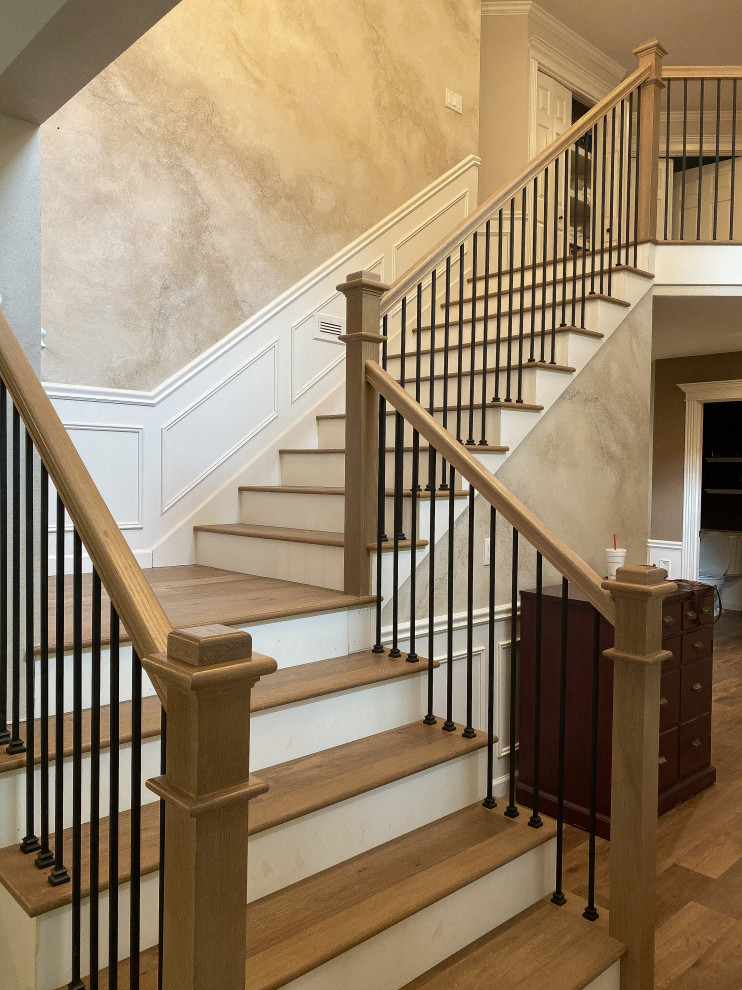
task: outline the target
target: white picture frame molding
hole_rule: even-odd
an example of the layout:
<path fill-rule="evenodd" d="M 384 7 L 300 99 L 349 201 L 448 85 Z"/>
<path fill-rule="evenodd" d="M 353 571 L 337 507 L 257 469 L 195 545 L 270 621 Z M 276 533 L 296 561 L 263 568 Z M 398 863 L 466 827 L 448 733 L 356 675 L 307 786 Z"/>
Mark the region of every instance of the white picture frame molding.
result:
<path fill-rule="evenodd" d="M 679 384 L 686 397 L 684 466 L 683 501 L 683 534 L 681 563 L 682 579 L 698 581 L 700 564 L 700 544 L 703 434 L 703 406 L 708 402 L 742 401 L 742 380 L 723 381 Z"/>

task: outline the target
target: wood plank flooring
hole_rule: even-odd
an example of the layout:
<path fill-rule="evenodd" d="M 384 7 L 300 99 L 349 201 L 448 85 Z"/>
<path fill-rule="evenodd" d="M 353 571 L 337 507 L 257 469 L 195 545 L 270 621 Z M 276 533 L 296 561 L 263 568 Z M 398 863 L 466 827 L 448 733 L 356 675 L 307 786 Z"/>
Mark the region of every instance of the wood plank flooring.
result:
<path fill-rule="evenodd" d="M 656 924 L 657 941 L 656 990 L 740 990 L 742 986 L 742 615 L 728 612 L 715 627 L 712 761 L 717 767 L 717 784 L 659 818 L 658 829 Z M 570 827 L 565 838 L 565 888 L 584 900 L 587 888 L 587 836 Z M 599 839 L 596 860 L 596 901 L 599 908 L 607 908 L 609 843 Z"/>

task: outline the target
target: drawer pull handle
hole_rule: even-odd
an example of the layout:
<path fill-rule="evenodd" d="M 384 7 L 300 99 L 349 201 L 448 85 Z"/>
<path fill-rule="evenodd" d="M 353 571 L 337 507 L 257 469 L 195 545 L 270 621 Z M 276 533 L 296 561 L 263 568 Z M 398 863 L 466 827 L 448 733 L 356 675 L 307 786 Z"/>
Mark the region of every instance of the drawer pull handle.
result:
<path fill-rule="evenodd" d="M 671 615 L 667 615 L 663 617 L 663 623 L 668 627 L 673 625 L 674 623 L 674 619 Z"/>
<path fill-rule="evenodd" d="M 693 645 L 693 649 L 699 651 L 703 650 L 704 648 L 704 643 L 701 641 L 696 641 Z"/>
<path fill-rule="evenodd" d="M 692 687 L 691 689 L 693 693 L 698 694 L 702 692 L 703 688 L 702 684 L 700 682 L 696 682 Z"/>
<path fill-rule="evenodd" d="M 696 751 L 700 750 L 702 746 L 701 740 L 699 739 L 694 739 L 690 744 L 692 749 Z"/>
<path fill-rule="evenodd" d="M 696 612 L 692 610 L 691 610 L 686 613 L 686 617 L 691 620 L 696 620 L 698 616 Z"/>
<path fill-rule="evenodd" d="M 704 607 L 702 611 L 703 616 L 707 616 L 711 614 L 711 609 L 708 607 Z"/>
<path fill-rule="evenodd" d="M 663 707 L 667 705 L 668 701 L 667 697 L 663 696 L 660 699 L 660 706 Z"/>
<path fill-rule="evenodd" d="M 666 765 L 667 764 L 667 760 L 665 756 L 660 756 L 658 762 L 659 766 L 662 767 Z"/>

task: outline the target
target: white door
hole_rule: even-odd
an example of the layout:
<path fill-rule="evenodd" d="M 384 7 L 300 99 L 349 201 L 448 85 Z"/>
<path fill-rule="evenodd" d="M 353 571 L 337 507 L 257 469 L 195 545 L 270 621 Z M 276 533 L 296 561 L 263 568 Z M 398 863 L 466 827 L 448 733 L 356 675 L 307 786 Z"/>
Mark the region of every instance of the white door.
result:
<path fill-rule="evenodd" d="M 701 211 L 700 240 L 714 240 L 714 204 L 716 198 L 716 240 L 729 240 L 732 203 L 732 159 L 720 163 L 718 170 L 718 188 L 715 163 L 687 170 L 685 174 L 685 204 L 683 210 L 683 172 L 675 172 L 673 190 L 673 233 L 667 232 L 670 237 L 680 238 L 682 211 L 683 217 L 683 236 L 685 240 L 696 240 L 698 232 L 699 182 L 701 187 Z M 738 158 L 735 165 L 734 226 L 734 239 L 742 237 L 742 168 L 742 159 Z"/>
<path fill-rule="evenodd" d="M 539 70 L 537 77 L 536 104 L 536 136 L 535 153 L 539 154 L 550 145 L 570 127 L 572 111 L 572 93 L 565 87 Z M 555 170 L 553 166 L 549 170 L 549 222 L 547 252 L 547 257 L 553 257 L 553 231 Z M 537 230 L 538 257 L 542 257 L 542 251 L 544 220 L 544 179 L 539 177 Z M 559 205 L 558 242 L 558 254 L 561 254 L 562 236 L 565 215 L 564 196 L 564 175 L 562 162 L 560 167 L 559 184 L 557 195 Z"/>

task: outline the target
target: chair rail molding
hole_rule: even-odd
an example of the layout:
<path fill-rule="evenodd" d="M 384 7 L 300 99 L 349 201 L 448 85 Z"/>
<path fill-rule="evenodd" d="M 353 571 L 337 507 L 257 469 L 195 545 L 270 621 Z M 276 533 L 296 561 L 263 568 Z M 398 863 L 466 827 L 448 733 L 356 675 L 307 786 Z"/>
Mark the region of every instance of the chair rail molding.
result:
<path fill-rule="evenodd" d="M 710 402 L 742 401 L 742 380 L 728 380 L 679 384 L 686 397 L 683 508 L 683 532 L 681 570 L 681 577 L 687 580 L 698 580 L 700 563 L 700 541 L 703 431 L 703 405 Z"/>

